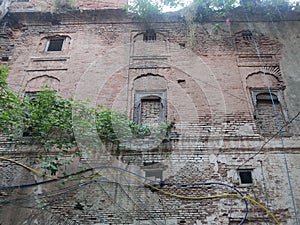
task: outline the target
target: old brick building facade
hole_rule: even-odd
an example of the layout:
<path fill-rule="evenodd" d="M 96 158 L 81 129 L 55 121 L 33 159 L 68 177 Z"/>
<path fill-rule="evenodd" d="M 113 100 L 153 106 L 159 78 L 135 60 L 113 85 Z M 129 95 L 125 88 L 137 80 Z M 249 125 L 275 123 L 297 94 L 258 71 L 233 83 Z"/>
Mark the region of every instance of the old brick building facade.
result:
<path fill-rule="evenodd" d="M 2 187 L 38 182 L 44 179 L 12 163 L 1 161 L 0 224 L 223 224 L 249 224 L 254 225 L 276 224 L 270 215 L 260 207 L 249 202 L 249 209 L 245 208 L 244 200 L 233 196 L 222 196 L 212 199 L 187 199 L 182 196 L 198 197 L 236 193 L 235 187 L 243 194 L 265 205 L 282 224 L 295 225 L 296 219 L 292 199 L 300 211 L 299 187 L 300 167 L 299 116 L 289 123 L 299 112 L 300 16 L 296 11 L 284 12 L 275 19 L 259 13 L 246 15 L 237 9 L 227 25 L 224 18 L 212 18 L 204 22 L 189 24 L 177 13 L 167 14 L 146 23 L 130 17 L 123 10 L 126 0 L 101 1 L 77 0 L 65 5 L 56 5 L 55 1 L 45 1 L 35 0 L 10 2 L 3 0 L 2 5 L 9 5 L 8 11 L 2 8 L 0 51 L 2 64 L 11 65 L 8 83 L 13 90 L 23 94 L 37 92 L 46 84 L 63 96 L 81 100 L 89 100 L 92 106 L 103 105 L 127 114 L 129 118 L 139 123 L 156 124 L 165 121 L 174 121 L 176 126 L 169 142 L 161 147 L 160 138 L 129 140 L 121 143 L 131 150 L 116 152 L 104 147 L 96 137 L 91 137 L 93 149 L 86 151 L 86 141 L 77 133 L 78 148 L 82 148 L 82 155 L 64 168 L 70 173 L 89 167 L 98 168 L 93 171 L 94 179 L 67 182 L 63 186 L 59 181 L 25 188 L 6 189 Z M 3 141 L 0 146 L 1 156 L 17 160 L 39 170 L 38 158 L 40 149 L 26 144 Z M 162 181 L 159 186 L 164 192 L 156 191 L 146 186 L 148 179 Z M 270 138 L 278 132 L 276 113 L 282 127 L 283 140 L 278 136 Z M 200 182 L 213 182 L 205 185 L 188 185 Z M 241 222 L 248 211 L 246 223 Z M 108 176 L 96 177 L 97 172 Z M 178 185 L 165 185 L 164 181 Z M 127 170 L 141 176 L 136 177 Z"/>

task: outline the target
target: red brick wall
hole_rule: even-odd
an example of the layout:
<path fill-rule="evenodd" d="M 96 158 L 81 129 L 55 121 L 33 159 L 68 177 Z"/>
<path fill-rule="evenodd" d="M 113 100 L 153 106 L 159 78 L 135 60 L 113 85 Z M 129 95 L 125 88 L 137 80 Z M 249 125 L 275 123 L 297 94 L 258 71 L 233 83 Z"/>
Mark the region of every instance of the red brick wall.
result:
<path fill-rule="evenodd" d="M 63 0 L 31 0 L 27 2 L 13 2 L 10 8 L 10 11 L 67 11 L 71 9 L 87 10 L 110 9 L 120 9 L 124 8 L 127 3 L 127 0 L 71 0 L 69 1 Z M 66 2 L 71 4 L 61 4 L 67 6 L 62 8 L 60 7 L 57 8 L 57 1 L 59 4 L 59 1 L 63 2 L 62 3 Z M 72 6 L 68 8 L 68 5 Z"/>
<path fill-rule="evenodd" d="M 157 145 L 148 149 L 149 140 L 142 138 L 131 142 L 141 148 L 128 151 L 106 149 L 102 146 L 82 153 L 77 165 L 71 168 L 66 164 L 69 173 L 90 166 L 115 165 L 145 175 L 144 165 L 156 165 L 163 170 L 163 180 L 179 183 L 187 183 L 207 181 L 223 182 L 237 187 L 246 195 L 258 200 L 270 208 L 283 224 L 294 224 L 281 144 L 278 138 L 271 140 L 258 155 L 257 152 L 265 140 L 255 125 L 253 101 L 249 91 L 250 86 L 260 88 L 265 87 L 261 78 L 261 66 L 249 44 L 241 40 L 236 42 L 239 32 L 249 27 L 247 22 L 236 22 L 229 33 L 225 24 L 218 35 L 213 33 L 214 23 L 196 24 L 195 35 L 189 33 L 184 23 L 165 20 L 150 24 L 161 33 L 156 43 L 145 43 L 140 39 L 134 40 L 135 35 L 145 31 L 143 24 L 119 17 L 120 10 L 111 10 L 109 16 L 99 11 L 88 12 L 79 19 L 65 13 L 59 24 L 51 24 L 48 20 L 38 21 L 34 15 L 11 14 L 9 18 L 22 21 L 22 26 L 14 28 L 12 34 L 3 43 L 11 48 L 9 84 L 11 88 L 21 93 L 33 85 L 40 85 L 43 80 L 35 80 L 36 77 L 52 77 L 59 82 L 53 82 L 61 95 L 78 99 L 91 99 L 90 105 L 101 104 L 128 114 L 131 119 L 134 102 L 134 83 L 140 75 L 149 74 L 160 75 L 167 83 L 143 82 L 142 90 L 155 87 L 166 88 L 167 112 L 169 119 L 174 117 L 176 129 L 179 136 L 170 142 L 166 152 Z M 108 174 L 108 178 L 100 177 L 89 183 L 90 179 L 80 182 L 73 181 L 63 186 L 58 183 L 30 188 L 24 194 L 17 189 L 13 191 L 1 191 L 0 200 L 12 199 L 14 204 L 18 194 L 22 195 L 20 205 L 0 208 L 0 224 L 15 224 L 26 221 L 47 224 L 50 220 L 78 224 L 135 224 L 144 222 L 150 224 L 160 221 L 173 221 L 168 224 L 209 224 L 228 225 L 230 221 L 240 221 L 245 212 L 243 202 L 239 199 L 226 198 L 210 200 L 179 199 L 153 191 L 141 184 L 113 171 L 96 170 L 94 174 L 101 173 Z M 277 30 L 281 25 L 285 27 L 284 33 L 295 31 L 300 26 L 295 22 L 280 23 L 273 34 L 265 29 L 270 23 L 258 22 L 253 24 L 267 45 L 259 47 L 266 55 L 273 53 L 272 57 L 267 57 L 269 65 L 268 72 L 272 74 L 272 68 L 289 68 L 292 59 L 299 59 L 293 53 L 288 56 L 288 63 L 281 65 L 279 54 L 281 45 L 269 41 L 269 35 L 283 35 Z M 1 143 L 0 148 L 1 155 L 18 160 L 37 169 L 41 168 L 38 157 L 39 150 L 25 143 L 12 144 L 10 148 Z M 285 138 L 285 149 L 290 167 L 295 192 L 300 193 L 299 175 L 300 147 L 298 136 Z M 232 193 L 230 189 L 210 185 L 199 187 L 163 187 L 165 191 L 187 196 L 207 196 L 215 194 Z M 16 185 L 26 182 L 15 174 L 29 173 L 24 169 L 20 172 L 13 163 L 2 163 L 0 173 L 1 185 Z M 68 37 L 62 52 L 45 52 L 46 38 L 54 35 L 64 35 Z M 250 206 L 249 219 L 253 224 L 273 223 L 266 213 L 254 206 Z M 251 169 L 254 183 L 247 186 L 240 184 L 236 168 Z M 270 83 L 276 87 L 284 86 L 279 78 L 286 75 L 275 71 L 276 79 L 273 75 Z M 30 183 L 44 178 L 21 176 Z M 19 222 L 15 214 L 22 215 Z M 58 190 L 42 196 L 51 190 Z M 299 206 L 299 198 L 297 194 L 296 199 Z"/>
<path fill-rule="evenodd" d="M 86 10 L 102 9 L 109 8 L 124 8 L 127 3 L 127 0 L 78 0 L 78 3 L 79 9 Z"/>

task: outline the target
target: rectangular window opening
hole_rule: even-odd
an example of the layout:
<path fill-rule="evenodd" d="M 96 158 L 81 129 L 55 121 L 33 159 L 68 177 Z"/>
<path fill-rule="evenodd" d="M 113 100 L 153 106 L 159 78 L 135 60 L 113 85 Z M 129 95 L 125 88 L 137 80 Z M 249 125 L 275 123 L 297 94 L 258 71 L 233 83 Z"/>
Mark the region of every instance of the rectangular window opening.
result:
<path fill-rule="evenodd" d="M 242 34 L 243 40 L 247 41 L 251 41 L 253 38 L 253 36 L 251 32 L 250 31 L 248 32 L 243 32 Z"/>
<path fill-rule="evenodd" d="M 148 169 L 150 170 L 145 170 L 145 177 L 149 178 L 153 177 L 157 180 L 162 180 L 163 176 L 163 170 L 161 169 Z"/>
<path fill-rule="evenodd" d="M 144 33 L 143 37 L 143 41 L 147 42 L 150 41 L 156 41 L 156 33 L 152 30 L 148 30 Z"/>
<path fill-rule="evenodd" d="M 238 172 L 240 179 L 241 184 L 253 184 L 252 174 L 252 170 L 239 170 Z"/>
<path fill-rule="evenodd" d="M 62 51 L 63 45 L 65 39 L 63 38 L 56 38 L 54 39 L 50 39 L 48 43 L 47 52 L 52 51 Z"/>

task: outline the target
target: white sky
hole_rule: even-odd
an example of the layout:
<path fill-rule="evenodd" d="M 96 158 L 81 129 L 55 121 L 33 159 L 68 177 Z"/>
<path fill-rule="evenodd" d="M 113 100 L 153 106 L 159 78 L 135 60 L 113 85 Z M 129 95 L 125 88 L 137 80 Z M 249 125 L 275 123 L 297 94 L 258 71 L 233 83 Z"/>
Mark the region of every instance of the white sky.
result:
<path fill-rule="evenodd" d="M 166 7 L 162 10 L 165 12 L 174 11 L 176 11 L 182 8 L 183 7 L 178 6 L 180 7 L 174 8 L 170 8 Z M 194 0 L 183 0 L 183 2 L 185 3 L 185 7 L 186 6 Z M 299 2 L 300 4 L 300 0 L 289 0 L 289 2 L 294 3 Z"/>
<path fill-rule="evenodd" d="M 166 12 L 172 11 L 176 11 L 182 8 L 182 7 L 179 6 L 175 8 L 164 7 L 163 11 Z M 185 5 L 186 6 L 194 0 L 183 0 L 183 1 Z"/>

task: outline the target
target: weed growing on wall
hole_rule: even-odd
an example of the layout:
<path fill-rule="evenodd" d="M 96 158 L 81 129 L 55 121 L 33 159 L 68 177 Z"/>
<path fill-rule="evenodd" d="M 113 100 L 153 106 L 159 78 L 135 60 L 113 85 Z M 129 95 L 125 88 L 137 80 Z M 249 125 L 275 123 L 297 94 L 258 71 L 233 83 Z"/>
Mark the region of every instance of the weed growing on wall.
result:
<path fill-rule="evenodd" d="M 286 10 L 290 9 L 297 10 L 299 7 L 299 3 L 292 4 L 287 0 L 222 0 L 224 1 L 216 0 L 194 0 L 189 6 L 181 10 L 181 14 L 185 21 L 187 27 L 188 47 L 193 48 L 195 44 L 195 33 L 197 28 L 197 24 L 208 20 L 213 17 L 220 18 L 224 20 L 231 16 L 233 8 L 241 7 L 247 12 L 251 13 L 255 12 L 259 9 L 263 12 L 267 19 L 272 20 L 279 17 L 280 19 L 282 10 Z M 126 10 L 135 17 L 143 21 L 145 25 L 149 27 L 149 21 L 161 13 L 164 7 L 176 7 L 180 5 L 184 6 L 184 0 L 131 0 L 126 7 Z"/>

